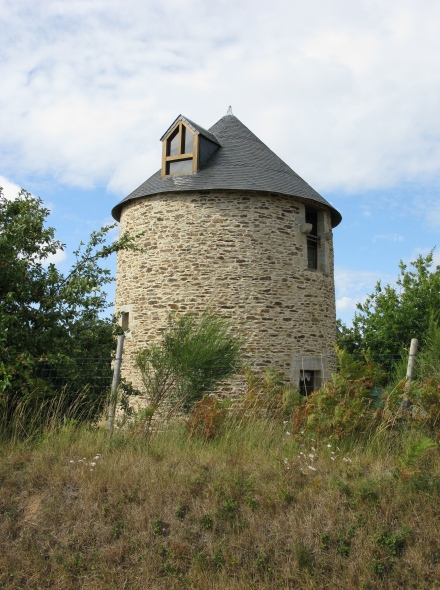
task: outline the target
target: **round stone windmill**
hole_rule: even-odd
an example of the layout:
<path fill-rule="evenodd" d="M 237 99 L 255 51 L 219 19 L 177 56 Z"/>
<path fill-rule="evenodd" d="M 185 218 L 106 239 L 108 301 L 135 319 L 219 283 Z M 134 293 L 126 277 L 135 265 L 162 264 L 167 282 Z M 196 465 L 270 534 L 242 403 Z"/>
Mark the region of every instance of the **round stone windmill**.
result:
<path fill-rule="evenodd" d="M 115 310 L 127 332 L 122 375 L 136 383 L 135 352 L 160 337 L 170 311 L 200 313 L 210 307 L 229 319 L 244 336 L 248 364 L 255 368 L 273 365 L 304 391 L 318 387 L 334 368 L 334 344 L 336 331 L 332 229 L 341 222 L 341 214 L 313 189 L 233 115 L 229 112 L 207 131 L 184 116 L 179 116 L 161 138 L 163 147 L 161 169 L 112 209 L 112 215 L 120 224 L 120 232 L 144 233 L 141 241 L 145 253 L 127 251 L 118 253 Z"/>

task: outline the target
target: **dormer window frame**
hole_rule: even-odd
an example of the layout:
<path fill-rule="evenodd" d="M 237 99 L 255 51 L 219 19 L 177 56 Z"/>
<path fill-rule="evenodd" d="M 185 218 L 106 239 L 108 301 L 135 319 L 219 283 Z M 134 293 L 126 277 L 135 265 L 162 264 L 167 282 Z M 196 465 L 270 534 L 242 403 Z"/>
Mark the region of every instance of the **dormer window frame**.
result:
<path fill-rule="evenodd" d="M 185 122 L 179 120 L 170 130 L 163 139 L 162 144 L 162 168 L 161 173 L 162 177 L 186 175 L 187 174 L 192 174 L 198 171 L 199 157 L 199 135 L 192 130 Z M 192 165 L 190 170 L 183 170 L 174 173 L 171 171 L 173 162 L 188 162 L 191 161 Z M 189 132 L 192 136 L 192 152 L 185 152 L 185 137 Z M 176 136 L 178 137 L 177 154 L 172 154 L 171 143 Z"/>

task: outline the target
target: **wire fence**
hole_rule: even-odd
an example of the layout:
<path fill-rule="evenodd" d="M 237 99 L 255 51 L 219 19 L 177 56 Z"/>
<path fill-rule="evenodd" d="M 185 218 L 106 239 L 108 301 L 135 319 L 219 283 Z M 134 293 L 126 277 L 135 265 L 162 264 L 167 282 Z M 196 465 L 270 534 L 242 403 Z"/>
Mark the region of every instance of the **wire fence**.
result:
<path fill-rule="evenodd" d="M 108 393 L 110 389 L 112 380 L 112 362 L 114 359 L 106 357 L 107 358 L 75 358 L 49 359 L 41 358 L 35 360 L 35 364 L 34 373 L 35 377 L 42 380 L 55 390 L 62 390 L 66 392 L 80 391 L 85 388 L 92 390 L 97 394 L 102 393 Z"/>

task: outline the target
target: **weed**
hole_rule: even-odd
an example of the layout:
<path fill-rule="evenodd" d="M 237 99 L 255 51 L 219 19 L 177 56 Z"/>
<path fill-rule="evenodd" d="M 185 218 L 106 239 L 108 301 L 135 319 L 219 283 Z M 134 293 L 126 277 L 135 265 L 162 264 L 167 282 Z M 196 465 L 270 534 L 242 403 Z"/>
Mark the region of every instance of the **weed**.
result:
<path fill-rule="evenodd" d="M 295 551 L 298 567 L 299 569 L 304 570 L 311 570 L 314 565 L 314 558 L 312 553 L 310 550 L 303 542 L 300 541 L 295 544 Z"/>
<path fill-rule="evenodd" d="M 118 539 L 122 535 L 124 528 L 125 523 L 123 519 L 119 519 L 112 523 L 111 534 L 114 539 Z"/>
<path fill-rule="evenodd" d="M 212 517 L 207 514 L 206 514 L 204 515 L 203 515 L 200 521 L 200 525 L 202 529 L 209 530 L 211 530 L 213 527 L 213 521 Z"/>
<path fill-rule="evenodd" d="M 258 558 L 256 560 L 256 565 L 257 569 L 260 574 L 267 573 L 271 573 L 272 571 L 272 567 L 271 560 L 269 556 L 264 548 L 260 548 L 260 554 Z"/>
<path fill-rule="evenodd" d="M 157 517 L 153 521 L 152 525 L 154 534 L 158 536 L 164 536 L 162 537 L 168 536 L 169 532 L 169 524 L 165 523 L 161 518 Z"/>
<path fill-rule="evenodd" d="M 337 552 L 343 557 L 348 557 L 351 545 L 351 539 L 350 535 L 346 535 L 338 533 L 337 538 Z"/>
<path fill-rule="evenodd" d="M 332 542 L 332 537 L 328 533 L 324 533 L 319 536 L 320 542 L 321 547 L 325 550 L 329 550 L 331 546 Z"/>
<path fill-rule="evenodd" d="M 373 572 L 374 573 L 379 576 L 382 577 L 387 573 L 390 571 L 391 567 L 388 559 L 373 558 L 371 561 L 371 568 Z"/>
<path fill-rule="evenodd" d="M 400 533 L 390 533 L 385 531 L 380 534 L 375 535 L 374 539 L 377 545 L 387 549 L 391 555 L 396 556 L 400 556 L 404 549 L 406 544 L 406 540 L 409 534 L 409 530 L 405 530 Z"/>
<path fill-rule="evenodd" d="M 222 518 L 227 519 L 232 519 L 236 518 L 238 510 L 238 503 L 235 499 L 230 497 L 225 500 L 221 506 L 219 512 Z"/>
<path fill-rule="evenodd" d="M 249 492 L 245 495 L 244 499 L 246 503 L 246 504 L 253 512 L 258 507 L 259 503 L 256 497 L 250 492 Z"/>
<path fill-rule="evenodd" d="M 293 493 L 291 491 L 284 489 L 286 488 L 281 488 L 280 493 L 280 497 L 283 503 L 289 505 L 293 503 L 295 498 Z"/>
<path fill-rule="evenodd" d="M 224 566 L 225 561 L 224 558 L 223 553 L 221 549 L 218 549 L 213 552 L 212 558 L 211 560 L 213 565 L 216 570 L 221 570 Z"/>
<path fill-rule="evenodd" d="M 376 490 L 372 488 L 371 484 L 365 484 L 358 489 L 355 494 L 360 500 L 364 501 L 368 501 L 374 503 L 379 500 L 379 495 Z"/>
<path fill-rule="evenodd" d="M 175 511 L 175 516 L 181 520 L 182 520 L 185 518 L 189 510 L 187 506 L 183 505 L 179 505 Z"/>

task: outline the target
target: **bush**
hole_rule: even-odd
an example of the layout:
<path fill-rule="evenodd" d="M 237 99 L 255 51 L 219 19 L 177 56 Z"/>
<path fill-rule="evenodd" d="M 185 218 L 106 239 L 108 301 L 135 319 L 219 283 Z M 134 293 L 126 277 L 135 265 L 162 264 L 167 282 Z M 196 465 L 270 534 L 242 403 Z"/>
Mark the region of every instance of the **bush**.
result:
<path fill-rule="evenodd" d="M 339 370 L 337 374 L 319 390 L 312 393 L 307 399 L 305 403 L 297 408 L 293 415 L 293 434 L 306 428 L 318 436 L 342 438 L 374 429 L 380 418 L 380 413 L 375 406 L 372 394 L 374 388 L 383 383 L 386 375 L 378 364 L 372 361 L 367 354 L 363 361 L 356 360 L 351 354 L 344 350 L 336 348 Z"/>
<path fill-rule="evenodd" d="M 149 426 L 157 409 L 166 402 L 172 411 L 180 410 L 187 412 L 207 393 L 215 389 L 222 381 L 236 373 L 241 365 L 241 339 L 231 333 L 231 328 L 228 322 L 214 314 L 206 312 L 199 318 L 192 314 L 187 314 L 177 318 L 174 314 L 169 316 L 167 327 L 164 333 L 162 342 L 153 344 L 137 353 L 136 362 L 140 370 L 143 384 L 151 409 L 147 422 Z"/>

